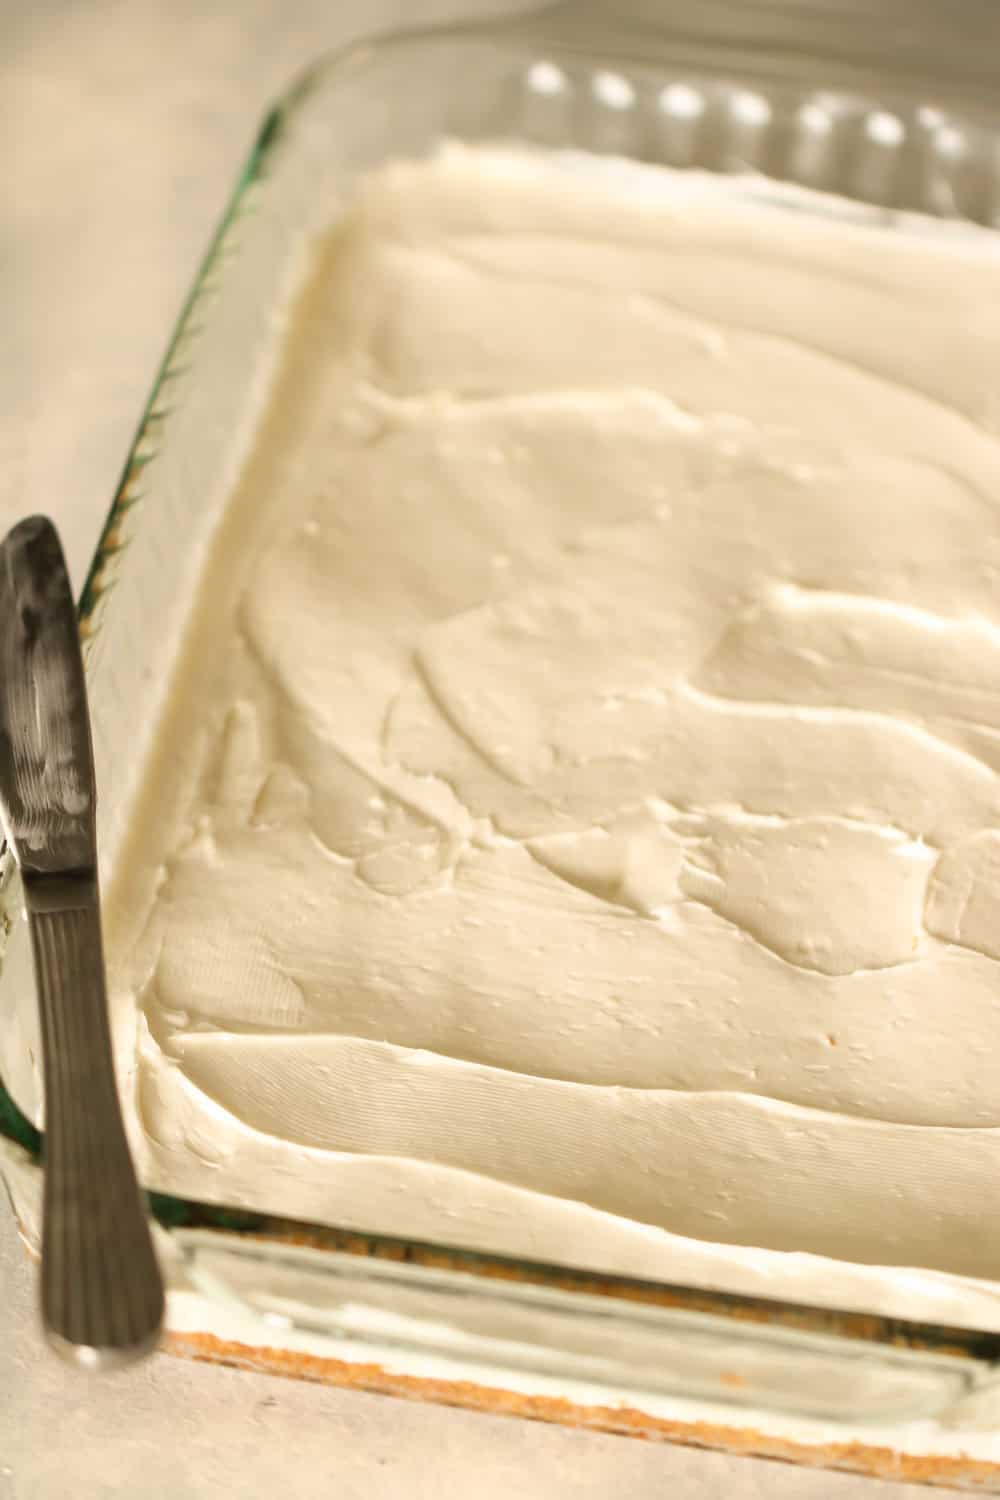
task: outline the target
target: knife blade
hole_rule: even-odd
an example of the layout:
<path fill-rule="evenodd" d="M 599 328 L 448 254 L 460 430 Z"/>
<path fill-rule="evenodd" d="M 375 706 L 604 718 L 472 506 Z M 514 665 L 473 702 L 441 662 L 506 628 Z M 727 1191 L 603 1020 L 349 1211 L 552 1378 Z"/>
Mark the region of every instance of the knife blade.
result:
<path fill-rule="evenodd" d="M 129 1151 L 115 1079 L 101 931 L 96 836 L 96 782 L 76 610 L 62 548 L 51 521 L 34 516 L 17 525 L 0 544 L 0 822 L 22 876 L 26 917 L 30 928 L 41 1025 L 45 1106 L 41 1311 L 48 1339 L 64 1357 L 93 1368 L 125 1363 L 150 1351 L 158 1340 L 164 1309 L 163 1289 L 144 1204 Z"/>

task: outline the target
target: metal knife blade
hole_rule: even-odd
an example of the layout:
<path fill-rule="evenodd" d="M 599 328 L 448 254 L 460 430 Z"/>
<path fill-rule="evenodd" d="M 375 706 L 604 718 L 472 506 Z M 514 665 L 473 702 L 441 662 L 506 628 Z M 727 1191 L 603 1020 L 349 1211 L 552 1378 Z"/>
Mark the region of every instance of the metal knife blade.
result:
<path fill-rule="evenodd" d="M 8 534 L 0 549 L 0 681 L 0 802 L 5 832 L 25 875 L 96 868 L 94 767 L 74 601 L 59 539 L 53 526 L 43 517 L 25 519 Z"/>
<path fill-rule="evenodd" d="M 44 1191 L 41 1296 L 43 1322 L 51 1344 L 64 1356 L 92 1368 L 126 1363 L 155 1347 L 163 1317 L 163 1290 L 144 1205 L 129 1152 L 115 1080 L 102 948 L 95 826 L 96 790 L 86 693 L 75 606 L 59 538 L 49 520 L 36 516 L 15 527 L 0 545 L 0 820 L 22 875 L 26 916 L 30 927 L 41 1024 L 45 1086 Z"/>

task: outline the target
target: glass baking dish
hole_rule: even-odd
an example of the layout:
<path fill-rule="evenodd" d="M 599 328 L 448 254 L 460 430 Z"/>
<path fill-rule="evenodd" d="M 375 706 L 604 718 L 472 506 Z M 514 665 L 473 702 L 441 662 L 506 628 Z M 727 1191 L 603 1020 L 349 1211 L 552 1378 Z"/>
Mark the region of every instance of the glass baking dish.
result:
<path fill-rule="evenodd" d="M 866 217 L 896 226 L 913 213 L 1000 226 L 1000 106 L 994 106 L 989 47 L 1000 41 L 1000 20 L 988 4 L 884 6 L 877 24 L 852 0 L 837 6 L 636 4 L 630 17 L 603 5 L 562 5 L 516 21 L 402 35 L 356 46 L 316 67 L 268 114 L 175 333 L 115 498 L 80 604 L 100 789 L 99 834 L 105 876 L 114 873 L 205 558 L 274 372 L 282 314 L 313 235 L 333 223 L 350 179 L 389 157 L 419 155 L 442 137 L 571 147 L 741 175 L 748 191 L 765 200 L 774 179 L 849 197 Z M 674 1286 L 262 1215 L 242 1207 L 190 1202 L 153 1191 L 149 1196 L 170 1289 L 168 1347 L 204 1358 L 527 1416 L 1000 1492 L 1000 1332 L 909 1321 L 860 1309 L 813 1307 L 704 1287 Z M 16 870 L 7 862 L 1 874 L 0 1162 L 26 1243 L 38 1244 L 42 1147 L 37 1027 Z M 127 1088 L 131 1065 L 128 1017 L 113 1017 L 120 1075 Z"/>

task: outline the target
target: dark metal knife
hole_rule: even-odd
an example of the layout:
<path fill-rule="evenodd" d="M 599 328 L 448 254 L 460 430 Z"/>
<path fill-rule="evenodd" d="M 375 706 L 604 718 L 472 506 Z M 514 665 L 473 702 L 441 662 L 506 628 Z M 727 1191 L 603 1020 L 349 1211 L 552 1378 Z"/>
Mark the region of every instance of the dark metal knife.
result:
<path fill-rule="evenodd" d="M 88 711 L 75 605 L 58 535 L 49 520 L 34 516 L 15 527 L 0 545 L 0 820 L 22 875 L 39 999 L 45 1082 L 44 1201 L 41 1289 L 42 1318 L 51 1343 L 68 1358 L 91 1367 L 121 1364 L 156 1346 L 165 1302 L 145 1206 L 129 1153 L 116 1086 L 107 1005 L 100 917 L 95 822 L 96 790 Z"/>

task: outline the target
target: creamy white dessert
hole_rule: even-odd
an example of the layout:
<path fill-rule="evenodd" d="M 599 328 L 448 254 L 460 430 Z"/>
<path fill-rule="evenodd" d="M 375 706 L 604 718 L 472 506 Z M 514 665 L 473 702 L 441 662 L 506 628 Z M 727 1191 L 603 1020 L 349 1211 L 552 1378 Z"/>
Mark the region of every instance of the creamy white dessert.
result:
<path fill-rule="evenodd" d="M 282 374 L 214 548 L 133 842 L 109 898 L 111 972 L 119 1013 L 138 1006 L 136 1121 L 146 1180 L 172 1191 L 369 1229 L 626 1272 L 976 1323 L 999 1319 L 1000 1246 L 1000 779 L 1000 264 L 991 235 L 901 234 L 839 211 L 800 213 L 659 169 L 451 147 L 430 162 L 390 166 L 364 183 L 316 261 L 290 325 Z"/>

